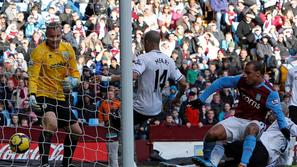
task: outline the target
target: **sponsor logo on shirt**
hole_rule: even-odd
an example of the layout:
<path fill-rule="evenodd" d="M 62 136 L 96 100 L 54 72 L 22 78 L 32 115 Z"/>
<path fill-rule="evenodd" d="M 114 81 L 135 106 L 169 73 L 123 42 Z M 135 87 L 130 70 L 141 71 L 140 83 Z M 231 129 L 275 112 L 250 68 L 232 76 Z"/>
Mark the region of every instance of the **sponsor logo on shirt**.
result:
<path fill-rule="evenodd" d="M 66 67 L 67 63 L 65 62 L 61 62 L 54 64 L 50 65 L 51 70 L 52 69 L 62 67 Z"/>
<path fill-rule="evenodd" d="M 248 96 L 244 94 L 242 94 L 242 99 L 246 102 L 251 106 L 257 109 L 260 109 L 260 103 L 259 103 L 253 99 Z"/>

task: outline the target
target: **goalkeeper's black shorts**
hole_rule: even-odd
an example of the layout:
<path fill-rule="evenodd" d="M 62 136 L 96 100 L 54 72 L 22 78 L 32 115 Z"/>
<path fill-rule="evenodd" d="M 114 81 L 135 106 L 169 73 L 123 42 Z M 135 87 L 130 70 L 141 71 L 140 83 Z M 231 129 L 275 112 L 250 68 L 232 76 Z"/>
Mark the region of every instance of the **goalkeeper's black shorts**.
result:
<path fill-rule="evenodd" d="M 69 102 L 67 101 L 61 101 L 54 99 L 53 99 L 46 97 L 41 96 L 36 98 L 38 105 L 40 105 L 41 109 L 40 111 L 35 111 L 35 113 L 38 117 L 38 121 L 42 122 L 42 118 L 45 112 L 54 112 L 58 120 L 58 128 L 63 128 L 73 124 L 77 122 L 77 118 L 76 117 L 71 110 L 71 109 L 69 106 Z"/>

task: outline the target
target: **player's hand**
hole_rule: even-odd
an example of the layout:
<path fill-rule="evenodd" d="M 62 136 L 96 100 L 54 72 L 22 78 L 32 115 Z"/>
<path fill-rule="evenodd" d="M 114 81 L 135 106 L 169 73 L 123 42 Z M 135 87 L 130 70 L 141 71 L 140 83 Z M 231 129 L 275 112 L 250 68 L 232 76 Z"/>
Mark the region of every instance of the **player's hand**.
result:
<path fill-rule="evenodd" d="M 280 129 L 280 130 L 284 136 L 289 142 L 290 140 L 290 130 L 287 128 L 284 128 Z"/>
<path fill-rule="evenodd" d="M 79 80 L 76 78 L 70 77 L 66 77 L 62 82 L 63 90 L 66 94 L 67 93 L 71 92 L 73 88 L 77 87 L 79 84 Z"/>
<path fill-rule="evenodd" d="M 35 95 L 30 95 L 29 98 L 29 105 L 34 111 L 38 110 L 39 111 L 41 109 L 39 105 L 37 103 Z"/>

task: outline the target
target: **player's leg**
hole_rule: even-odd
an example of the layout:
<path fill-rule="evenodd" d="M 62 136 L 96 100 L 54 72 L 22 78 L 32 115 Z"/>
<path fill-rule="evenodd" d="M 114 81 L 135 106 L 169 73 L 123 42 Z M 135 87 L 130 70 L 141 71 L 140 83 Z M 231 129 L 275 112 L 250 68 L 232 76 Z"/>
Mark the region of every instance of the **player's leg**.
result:
<path fill-rule="evenodd" d="M 223 142 L 234 142 L 234 141 L 242 139 L 244 136 L 244 130 L 250 121 L 234 117 L 230 117 L 230 118 L 224 120 L 219 123 L 211 128 L 207 133 L 204 140 L 204 161 L 201 160 L 201 158 L 195 157 L 196 159 L 196 163 L 194 159 L 193 160 L 197 165 L 204 166 L 217 166 L 219 163 L 224 154 L 224 151 Z M 199 161 L 203 162 L 204 163 L 199 163 Z"/>
<path fill-rule="evenodd" d="M 72 157 L 76 148 L 77 144 L 82 133 L 82 131 L 78 123 L 77 122 L 73 124 L 71 124 L 69 129 L 65 137 L 64 142 L 64 154 L 63 161 L 62 163 L 63 167 L 67 167 L 71 164 L 72 160 Z"/>
<path fill-rule="evenodd" d="M 39 140 L 39 151 L 40 155 L 41 165 L 42 166 L 46 167 L 49 166 L 48 161 L 49 154 L 52 136 L 53 136 L 53 133 L 57 131 L 57 119 L 55 113 L 55 105 L 52 100 L 49 99 L 45 97 L 38 97 L 37 100 L 37 102 L 41 105 L 42 109 L 37 115 L 42 116 L 42 123 L 43 129 L 40 135 Z"/>
<path fill-rule="evenodd" d="M 217 163 L 218 163 L 224 154 L 224 148 L 222 147 L 222 143 L 217 143 L 217 141 L 222 141 L 227 139 L 227 135 L 224 126 L 220 124 L 216 124 L 216 125 L 209 129 L 209 130 L 206 134 L 204 140 L 203 151 L 204 155 L 204 159 L 202 159 L 199 157 L 195 157 L 192 159 L 195 164 L 204 167 L 210 167 L 217 166 L 216 162 Z"/>
<path fill-rule="evenodd" d="M 57 131 L 57 121 L 55 113 L 51 111 L 49 111 L 45 113 L 43 119 L 43 130 L 40 135 L 39 140 L 39 149 L 41 164 L 45 166 L 48 165 L 48 160 L 50 148 L 52 136 L 53 136 L 53 133 Z"/>
<path fill-rule="evenodd" d="M 246 127 L 245 132 L 245 136 L 243 144 L 243 151 L 240 164 L 243 166 L 247 166 L 248 163 L 249 165 L 249 161 L 251 157 L 256 146 L 257 136 L 259 132 L 259 125 L 257 123 L 253 122 L 252 122 Z"/>
<path fill-rule="evenodd" d="M 243 141 L 234 141 L 236 142 L 229 143 L 224 145 L 225 151 L 225 155 L 229 158 L 233 158 L 232 162 L 225 162 L 229 164 L 224 166 L 238 166 L 238 163 L 240 163 L 240 159 L 242 155 L 243 147 Z M 249 166 L 254 167 L 252 166 L 263 167 L 267 166 L 269 155 L 267 150 L 263 144 L 259 141 L 257 141 L 256 146 L 254 150 L 253 154 L 250 160 Z"/>
<path fill-rule="evenodd" d="M 58 127 L 62 128 L 66 131 L 66 135 L 64 141 L 64 155 L 63 159 L 62 164 L 63 167 L 67 167 L 71 164 L 72 160 L 72 157 L 76 148 L 78 141 L 82 133 L 82 130 L 77 121 L 77 119 L 68 106 L 67 108 L 67 103 L 63 102 L 61 102 L 60 105 L 58 113 L 57 112 L 58 118 Z"/>

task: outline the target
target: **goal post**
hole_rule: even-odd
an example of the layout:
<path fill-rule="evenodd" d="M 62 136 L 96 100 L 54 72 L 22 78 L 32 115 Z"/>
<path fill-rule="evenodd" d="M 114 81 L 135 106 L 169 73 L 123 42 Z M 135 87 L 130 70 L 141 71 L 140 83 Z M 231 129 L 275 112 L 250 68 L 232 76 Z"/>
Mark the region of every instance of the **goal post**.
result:
<path fill-rule="evenodd" d="M 131 8 L 131 0 L 120 0 L 120 38 L 121 72 L 121 96 L 122 104 L 121 108 L 122 118 L 121 122 L 122 128 L 122 145 L 123 167 L 134 167 L 134 142 L 133 119 L 133 89 L 132 66 L 132 30 L 131 17 L 132 13 Z"/>

